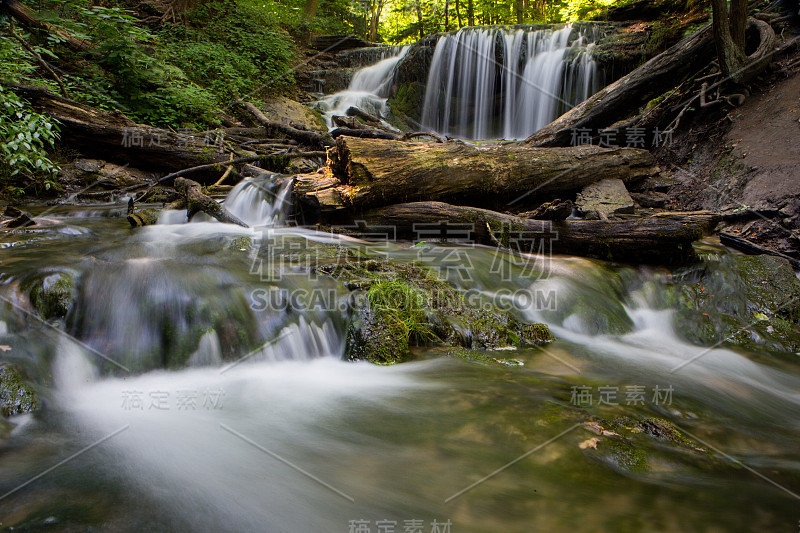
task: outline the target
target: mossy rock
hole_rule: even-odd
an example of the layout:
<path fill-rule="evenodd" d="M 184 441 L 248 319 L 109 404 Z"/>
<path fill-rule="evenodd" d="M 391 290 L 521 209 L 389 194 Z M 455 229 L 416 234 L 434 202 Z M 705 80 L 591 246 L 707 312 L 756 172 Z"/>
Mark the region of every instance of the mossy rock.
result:
<path fill-rule="evenodd" d="M 346 359 L 364 359 L 383 364 L 403 361 L 410 358 L 410 345 L 440 345 L 485 350 L 512 346 L 533 345 L 538 346 L 552 341 L 553 337 L 545 324 L 520 324 L 514 317 L 483 302 L 476 306 L 464 293 L 424 268 L 416 265 L 371 259 L 319 267 L 318 271 L 340 280 L 356 295 L 354 317 L 349 327 Z"/>
<path fill-rule="evenodd" d="M 72 307 L 73 297 L 73 275 L 65 272 L 59 272 L 42 276 L 38 276 L 27 282 L 23 283 L 23 288 L 28 294 L 30 302 L 43 319 L 64 318 Z"/>
<path fill-rule="evenodd" d="M 800 352 L 800 282 L 786 259 L 770 256 L 749 256 L 737 254 L 725 254 L 714 260 L 708 260 L 703 268 L 684 273 L 685 281 L 674 286 L 666 304 L 678 307 L 675 317 L 676 329 L 688 340 L 697 344 L 710 345 L 722 342 L 756 351 L 766 350 L 795 353 Z"/>
<path fill-rule="evenodd" d="M 40 399 L 38 393 L 26 383 L 20 371 L 16 366 L 6 363 L 0 363 L 0 413 L 5 417 L 34 412 L 40 408 Z"/>

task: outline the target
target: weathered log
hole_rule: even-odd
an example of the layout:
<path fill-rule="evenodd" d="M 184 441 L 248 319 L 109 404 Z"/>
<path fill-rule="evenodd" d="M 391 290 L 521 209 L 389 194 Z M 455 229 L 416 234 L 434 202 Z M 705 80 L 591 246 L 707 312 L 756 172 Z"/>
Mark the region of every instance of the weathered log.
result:
<path fill-rule="evenodd" d="M 200 184 L 194 181 L 179 177 L 174 180 L 174 189 L 185 196 L 187 205 L 187 214 L 189 219 L 198 212 L 203 212 L 223 223 L 235 224 L 244 227 L 249 227 L 248 225 L 229 212 L 221 205 L 211 198 L 202 193 Z"/>
<path fill-rule="evenodd" d="M 381 120 L 377 117 L 370 114 L 354 106 L 350 106 L 345 113 L 348 116 L 353 117 L 360 118 L 369 124 L 374 125 L 381 125 Z"/>
<path fill-rule="evenodd" d="M 691 244 L 709 233 L 720 219 L 719 215 L 708 212 L 666 213 L 634 220 L 613 221 L 567 220 L 558 222 L 527 219 L 478 208 L 455 206 L 438 202 L 416 202 L 389 206 L 369 211 L 363 215 L 365 232 L 377 231 L 377 227 L 393 226 L 398 239 L 418 239 L 420 228 L 433 229 L 440 228 L 445 239 L 452 224 L 458 224 L 458 231 L 462 233 L 466 225 L 474 242 L 487 245 L 496 244 L 523 252 L 532 250 L 542 253 L 570 254 L 624 262 L 644 263 L 679 264 L 697 259 Z M 433 238 L 428 230 L 425 237 L 428 241 Z"/>
<path fill-rule="evenodd" d="M 290 138 L 302 143 L 317 147 L 321 147 L 325 145 L 325 140 L 322 134 L 302 129 L 300 129 L 269 120 L 263 112 L 250 102 L 241 102 L 245 109 L 253 115 L 253 117 L 269 131 L 273 131 L 278 132 Z"/>
<path fill-rule="evenodd" d="M 157 224 L 159 218 L 163 211 L 170 210 L 182 210 L 187 208 L 187 202 L 185 196 L 165 205 L 162 209 L 152 208 L 134 212 L 134 202 L 132 198 L 129 202 L 126 218 L 132 227 L 140 227 Z"/>
<path fill-rule="evenodd" d="M 512 205 L 516 207 L 550 194 L 576 191 L 603 178 L 618 178 L 629 183 L 658 173 L 652 155 L 644 150 L 629 148 L 602 148 L 595 146 L 581 146 L 566 148 L 537 148 L 516 144 L 508 144 L 480 147 L 459 143 L 410 143 L 385 140 L 364 140 L 351 137 L 339 137 L 335 147 L 328 150 L 328 162 L 334 176 L 342 182 L 340 192 L 348 205 L 357 210 L 417 200 L 452 201 L 469 205 L 491 206 Z"/>
<path fill-rule="evenodd" d="M 354 128 L 338 127 L 330 132 L 330 135 L 334 138 L 338 138 L 344 136 L 366 139 L 399 140 L 403 139 L 400 135 L 389 132 L 366 128 Z"/>
<path fill-rule="evenodd" d="M 525 142 L 532 146 L 566 146 L 571 143 L 574 132 L 579 129 L 589 129 L 594 134 L 614 123 L 618 118 L 632 114 L 641 106 L 670 87 L 675 87 L 680 81 L 706 64 L 714 57 L 714 42 L 710 25 L 706 25 L 667 50 L 600 91 L 529 137 Z"/>
<path fill-rule="evenodd" d="M 11 89 L 26 100 L 36 109 L 59 121 L 61 125 L 61 138 L 69 142 L 71 146 L 96 158 L 122 163 L 128 163 L 140 169 L 165 170 L 176 170 L 227 160 L 229 156 L 218 147 L 210 146 L 206 138 L 138 124 L 119 112 L 106 112 L 54 94 L 41 87 L 10 85 Z M 244 151 L 234 155 L 253 154 Z M 216 179 L 218 174 L 208 173 Z"/>

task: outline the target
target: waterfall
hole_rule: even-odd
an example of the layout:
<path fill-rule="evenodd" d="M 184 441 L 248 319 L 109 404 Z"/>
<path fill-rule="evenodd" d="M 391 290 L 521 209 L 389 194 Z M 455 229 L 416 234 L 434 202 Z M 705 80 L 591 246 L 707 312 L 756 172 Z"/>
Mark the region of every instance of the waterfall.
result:
<path fill-rule="evenodd" d="M 349 107 L 356 107 L 377 117 L 384 117 L 387 112 L 386 100 L 393 81 L 395 68 L 404 57 L 410 47 L 406 46 L 401 48 L 393 55 L 384 59 L 373 65 L 358 70 L 354 75 L 347 90 L 327 96 L 316 103 L 317 110 L 321 111 L 329 128 L 334 129 L 332 121 L 333 116 L 344 116 Z"/>
<path fill-rule="evenodd" d="M 524 138 L 549 123 L 559 115 L 587 98 L 599 88 L 596 64 L 591 56 L 593 36 L 590 31 L 582 30 L 576 33 L 570 25 L 558 30 L 521 30 L 466 28 L 441 38 L 436 45 L 427 82 L 421 123 L 438 133 L 476 140 Z"/>
<path fill-rule="evenodd" d="M 256 178 L 246 178 L 241 181 L 230 191 L 223 204 L 227 210 L 244 222 L 252 226 L 273 226 L 282 222 L 287 199 L 290 189 L 288 179 L 279 180 L 277 174 L 266 173 Z"/>

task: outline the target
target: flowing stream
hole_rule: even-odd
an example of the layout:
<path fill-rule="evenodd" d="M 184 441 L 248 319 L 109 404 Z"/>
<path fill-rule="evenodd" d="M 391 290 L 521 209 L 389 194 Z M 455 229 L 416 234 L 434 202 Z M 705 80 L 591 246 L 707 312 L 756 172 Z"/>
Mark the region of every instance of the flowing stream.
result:
<path fill-rule="evenodd" d="M 0 344 L 10 348 L 4 357 L 22 366 L 40 388 L 46 405 L 40 415 L 16 417 L 11 435 L 0 441 L 0 522 L 19 531 L 189 531 L 346 532 L 363 523 L 376 532 L 382 519 L 399 531 L 421 524 L 427 533 L 449 522 L 450 532 L 611 531 L 793 531 L 797 524 L 800 483 L 800 373 L 796 355 L 767 346 L 745 351 L 694 342 L 671 296 L 696 284 L 690 273 L 624 266 L 568 257 L 541 258 L 535 278 L 499 276 L 491 272 L 500 252 L 482 247 L 460 246 L 472 267 L 461 289 L 504 300 L 520 319 L 548 323 L 558 340 L 547 347 L 496 351 L 490 355 L 502 364 L 446 357 L 440 348 L 418 349 L 412 362 L 387 367 L 343 361 L 350 294 L 342 282 L 302 269 L 304 252 L 332 260 L 352 253 L 405 263 L 420 260 L 410 243 L 371 244 L 353 238 L 279 226 L 285 191 L 269 176 L 241 182 L 225 202 L 239 218 L 263 224 L 254 230 L 212 222 L 165 217 L 160 224 L 131 231 L 120 217 L 124 207 L 64 208 L 42 214 L 39 226 L 1 236 Z M 603 419 L 665 417 L 692 438 L 692 446 L 676 446 L 657 439 L 642 440 L 648 468 L 637 468 L 590 441 L 594 436 L 574 417 L 578 406 Z M 26 313 L 25 283 L 59 273 L 72 276 L 75 303 L 66 318 L 46 324 Z M 265 305 L 264 291 L 275 288 L 329 294 L 321 306 Z M 700 245 L 706 269 L 727 280 L 730 254 L 718 246 Z M 262 260 L 278 247 L 294 254 L 294 265 L 281 276 L 265 276 Z M 592 406 L 574 402 L 576 386 L 592 389 Z M 618 388 L 616 401 L 597 405 L 600 387 Z M 633 386 L 645 391 L 643 402 L 625 402 Z M 657 390 L 670 390 L 669 400 L 653 401 Z M 533 305 L 535 293 L 547 295 L 547 305 Z"/>

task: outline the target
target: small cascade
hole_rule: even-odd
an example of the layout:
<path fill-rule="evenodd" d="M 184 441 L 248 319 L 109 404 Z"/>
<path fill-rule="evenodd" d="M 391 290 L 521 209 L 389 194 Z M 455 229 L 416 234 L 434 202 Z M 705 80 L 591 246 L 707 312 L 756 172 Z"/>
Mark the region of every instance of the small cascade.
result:
<path fill-rule="evenodd" d="M 223 204 L 227 210 L 244 222 L 252 226 L 273 226 L 278 225 L 284 221 L 285 210 L 290 190 L 289 184 L 290 180 L 280 180 L 277 174 L 267 173 L 258 177 L 243 179 L 230 191 Z"/>
<path fill-rule="evenodd" d="M 510 30 L 494 28 L 486 29 L 467 28 L 441 38 L 436 46 L 427 83 L 422 116 L 422 124 L 439 133 L 472 140 L 509 139 L 522 139 L 549 123 L 562 113 L 589 97 L 600 87 L 597 67 L 591 55 L 594 38 L 592 29 L 576 31 L 570 25 L 558 30 Z"/>
<path fill-rule="evenodd" d="M 353 77 L 347 90 L 327 96 L 316 103 L 317 109 L 322 113 L 329 128 L 333 129 L 332 117 L 345 115 L 349 107 L 356 107 L 377 117 L 384 117 L 387 112 L 386 100 L 393 81 L 395 68 L 400 61 L 404 58 L 409 48 L 407 46 L 401 48 L 393 55 L 384 59 L 373 65 L 358 70 Z"/>
<path fill-rule="evenodd" d="M 252 227 L 281 225 L 284 221 L 290 193 L 290 180 L 284 179 L 278 174 L 266 172 L 258 177 L 244 178 L 229 192 L 223 203 L 224 207 L 232 214 Z M 159 216 L 159 224 L 182 224 L 187 222 L 186 210 L 166 210 Z M 212 218 L 204 213 L 198 213 L 192 217 L 192 222 L 216 222 Z"/>

